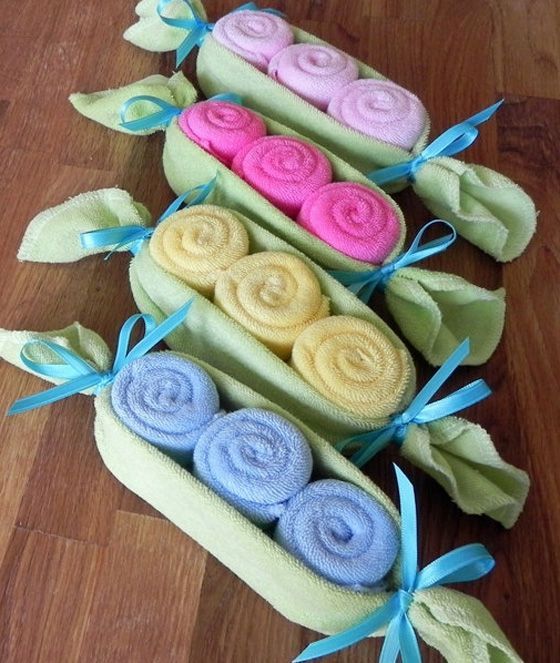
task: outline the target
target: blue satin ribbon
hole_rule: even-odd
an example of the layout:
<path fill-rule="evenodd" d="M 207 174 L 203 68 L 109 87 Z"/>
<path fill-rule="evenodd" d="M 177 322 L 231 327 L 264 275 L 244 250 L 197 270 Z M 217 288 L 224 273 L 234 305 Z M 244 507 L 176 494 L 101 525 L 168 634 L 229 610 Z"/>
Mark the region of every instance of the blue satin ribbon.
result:
<path fill-rule="evenodd" d="M 155 228 L 147 228 L 136 225 L 126 225 L 95 230 L 81 233 L 80 238 L 81 247 L 87 250 L 113 247 L 105 258 L 106 261 L 117 251 L 125 247 L 134 255 L 138 253 L 144 241 L 150 239 L 154 232 Z M 192 198 L 185 204 L 186 208 L 203 203 L 216 187 L 217 175 L 211 180 L 204 184 L 199 185 L 189 190 L 174 200 L 156 222 L 156 226 L 178 210 L 188 198 Z"/>
<path fill-rule="evenodd" d="M 336 444 L 336 449 L 342 452 L 349 446 L 359 445 L 359 450 L 350 457 L 351 462 L 360 468 L 392 441 L 400 445 L 404 442 L 408 426 L 412 424 L 423 424 L 438 420 L 467 408 L 486 398 L 492 393 L 486 382 L 482 379 L 477 380 L 441 399 L 430 403 L 431 399 L 453 373 L 470 352 L 470 342 L 467 338 L 456 349 L 419 392 L 405 411 L 393 417 L 388 425 L 376 430 L 353 436 Z"/>
<path fill-rule="evenodd" d="M 413 181 L 416 173 L 425 163 L 434 158 L 454 155 L 468 148 L 475 141 L 479 134 L 477 126 L 489 120 L 503 103 L 503 99 L 483 110 L 464 121 L 448 129 L 430 144 L 418 155 L 412 160 L 370 172 L 366 177 L 376 184 L 381 185 L 404 179 Z"/>
<path fill-rule="evenodd" d="M 408 610 L 418 592 L 434 587 L 447 584 L 474 581 L 488 574 L 495 567 L 495 561 L 483 544 L 470 544 L 455 549 L 441 556 L 419 571 L 418 562 L 417 508 L 413 486 L 403 472 L 395 465 L 399 493 L 401 517 L 401 570 L 400 587 L 385 604 L 358 624 L 342 632 L 309 645 L 292 663 L 300 663 L 329 655 L 356 644 L 385 627 L 387 631 L 379 659 L 380 663 L 395 663 L 400 653 L 403 663 L 420 663 L 421 657 L 417 637 L 408 614 Z"/>
<path fill-rule="evenodd" d="M 176 65 L 178 68 L 195 47 L 200 47 L 207 35 L 213 30 L 215 23 L 211 23 L 204 20 L 198 13 L 190 0 L 181 0 L 188 8 L 193 18 L 169 18 L 164 15 L 167 7 L 175 1 L 173 0 L 159 0 L 156 11 L 159 17 L 165 24 L 175 28 L 179 28 L 190 32 L 176 50 Z M 272 9 L 261 9 L 253 2 L 248 2 L 233 10 L 232 13 L 244 10 L 260 11 L 281 16 L 285 15 L 278 10 Z"/>
<path fill-rule="evenodd" d="M 50 340 L 40 339 L 25 344 L 21 351 L 20 357 L 23 364 L 32 371 L 48 378 L 64 379 L 64 383 L 42 392 L 18 400 L 9 408 L 8 415 L 19 414 L 63 399 L 67 397 L 92 388 L 96 394 L 103 388 L 112 383 L 119 371 L 132 362 L 145 354 L 183 322 L 192 306 L 192 299 L 158 325 L 152 316 L 147 314 L 137 314 L 130 317 L 123 325 L 120 331 L 113 365 L 110 371 L 100 372 L 72 351 Z M 48 348 L 62 360 L 62 364 L 45 364 L 31 360 L 26 355 L 26 349 L 34 345 L 41 345 Z M 139 321 L 143 321 L 145 329 L 143 338 L 129 350 L 129 346 L 133 329 Z"/>
<path fill-rule="evenodd" d="M 416 263 L 444 251 L 452 245 L 457 237 L 456 229 L 448 222 L 437 219 L 426 224 L 418 233 L 408 250 L 393 261 L 375 270 L 361 272 L 330 270 L 329 274 L 360 298 L 363 302 L 367 303 L 377 287 L 384 289 L 390 279 L 398 270 Z M 431 227 L 440 224 L 451 230 L 451 233 L 440 238 L 421 245 L 424 233 Z"/>
<path fill-rule="evenodd" d="M 138 95 L 130 98 L 122 104 L 119 113 L 121 121 L 119 126 L 133 132 L 136 132 L 153 129 L 159 127 L 168 126 L 172 119 L 181 114 L 184 109 L 174 105 L 164 100 L 154 96 L 148 95 Z M 126 121 L 126 114 L 129 108 L 139 102 L 150 102 L 161 109 L 140 119 Z M 208 101 L 225 101 L 241 105 L 242 101 L 241 97 L 234 93 L 221 93 L 208 99 Z"/>

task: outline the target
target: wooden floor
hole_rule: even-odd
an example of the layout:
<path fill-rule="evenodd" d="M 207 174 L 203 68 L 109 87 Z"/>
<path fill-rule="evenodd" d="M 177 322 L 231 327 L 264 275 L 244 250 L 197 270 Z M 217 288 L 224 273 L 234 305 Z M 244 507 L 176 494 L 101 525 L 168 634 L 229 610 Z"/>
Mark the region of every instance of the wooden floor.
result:
<path fill-rule="evenodd" d="M 467 243 L 432 261 L 431 266 L 455 272 L 485 287 L 507 287 L 508 309 L 505 336 L 492 361 L 480 369 L 464 369 L 457 383 L 482 376 L 495 388 L 495 395 L 468 414 L 490 430 L 502 456 L 530 472 L 533 484 L 526 509 L 516 528 L 508 532 L 486 519 L 463 516 L 432 481 L 406 466 L 416 485 L 421 506 L 421 557 L 426 562 L 457 545 L 480 540 L 497 557 L 497 567 L 490 576 L 464 588 L 484 601 L 526 662 L 560 661 L 560 445 L 559 441 L 560 345 L 560 170 L 560 5 L 555 0 L 291 0 L 278 3 L 297 24 L 365 61 L 418 94 L 431 112 L 435 133 L 504 96 L 507 104 L 485 128 L 466 159 L 493 167 L 520 183 L 535 199 L 540 212 L 538 233 L 525 255 L 503 267 Z M 31 413 L 0 421 L 0 661 L 6 663 L 57 662 L 150 663 L 287 663 L 316 635 L 284 619 L 190 539 L 119 485 L 104 467 L 93 444 L 91 400 L 82 396 Z M 76 115 L 67 101 L 68 93 L 114 87 L 158 71 L 169 75 L 174 58 L 138 51 L 119 37 L 133 17 L 133 2 L 56 0 L 47 3 L 1 0 L 0 13 L 1 285 L 0 327 L 51 330 L 79 320 L 113 343 L 123 320 L 135 310 L 127 283 L 127 258 L 119 255 L 107 263 L 95 258 L 70 267 L 17 264 L 16 251 L 28 220 L 39 211 L 77 193 L 120 184 L 157 214 L 172 199 L 160 167 L 162 136 L 145 140 L 111 133 Z M 0 411 L 4 411 L 14 399 L 39 389 L 39 381 L 3 364 L 0 368 Z M 378 643 L 371 641 L 329 659 L 340 662 L 370 663 L 376 660 Z M 392 496 L 396 496 L 389 452 L 368 471 Z M 413 231 L 428 219 L 428 212 L 409 194 L 399 196 Z M 237 0 L 207 1 L 212 18 L 239 4 Z M 436 652 L 426 650 L 425 661 L 440 661 Z"/>

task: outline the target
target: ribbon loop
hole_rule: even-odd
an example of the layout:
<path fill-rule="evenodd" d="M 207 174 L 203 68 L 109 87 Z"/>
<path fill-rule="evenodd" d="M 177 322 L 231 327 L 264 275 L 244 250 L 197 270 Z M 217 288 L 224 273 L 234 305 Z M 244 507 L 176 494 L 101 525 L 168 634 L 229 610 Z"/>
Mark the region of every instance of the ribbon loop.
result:
<path fill-rule="evenodd" d="M 398 467 L 394 465 L 398 486 L 401 516 L 401 577 L 400 586 L 382 606 L 358 624 L 340 633 L 325 638 L 309 645 L 292 663 L 298 663 L 315 659 L 331 654 L 358 643 L 383 628 L 387 629 L 380 656 L 380 663 L 394 663 L 400 654 L 405 663 L 420 663 L 421 657 L 417 637 L 408 614 L 416 593 L 429 588 L 453 582 L 464 582 L 479 579 L 491 571 L 495 564 L 494 560 L 482 544 L 472 544 L 463 546 L 443 555 L 418 572 L 418 551 L 417 506 L 413 487 L 407 477 Z"/>
<path fill-rule="evenodd" d="M 372 171 L 366 175 L 371 181 L 378 185 L 386 184 L 403 179 L 413 180 L 418 169 L 431 159 L 439 157 L 452 156 L 468 148 L 475 141 L 479 134 L 478 126 L 490 119 L 504 102 L 503 98 L 499 101 L 462 122 L 449 128 L 424 149 L 421 153 L 409 161 Z"/>
<path fill-rule="evenodd" d="M 392 441 L 400 445 L 404 442 L 408 426 L 413 423 L 423 424 L 438 420 L 467 408 L 486 398 L 492 393 L 486 382 L 481 379 L 475 381 L 437 401 L 430 402 L 432 398 L 462 362 L 470 354 L 470 342 L 466 338 L 448 358 L 418 393 L 406 410 L 394 416 L 387 425 L 377 430 L 356 435 L 336 444 L 336 448 L 342 452 L 348 447 L 358 444 L 359 448 L 349 459 L 357 466 L 361 467 L 388 445 Z"/>
<path fill-rule="evenodd" d="M 120 370 L 133 361 L 144 355 L 179 325 L 186 318 L 193 301 L 192 299 L 158 325 L 152 316 L 147 314 L 137 314 L 130 317 L 123 325 L 120 331 L 113 365 L 110 371 L 99 371 L 74 352 L 52 341 L 40 339 L 24 344 L 20 354 L 22 363 L 35 373 L 48 378 L 63 379 L 63 383 L 40 393 L 17 400 L 8 411 L 8 415 L 22 413 L 60 400 L 83 391 L 93 389 L 95 394 L 113 381 Z M 48 348 L 62 360 L 62 364 L 46 364 L 34 361 L 27 357 L 29 349 L 34 345 L 42 345 Z M 143 338 L 129 350 L 132 333 L 135 326 L 140 321 L 144 323 L 145 329 Z"/>
<path fill-rule="evenodd" d="M 146 130 L 168 125 L 173 118 L 181 114 L 182 109 L 164 100 L 154 96 L 148 95 L 138 95 L 130 98 L 122 104 L 119 113 L 121 121 L 120 126 L 130 131 L 135 132 Z M 157 106 L 160 110 L 139 119 L 127 121 L 126 115 L 129 108 L 139 102 L 148 102 Z"/>
<path fill-rule="evenodd" d="M 407 251 L 396 258 L 391 262 L 375 270 L 363 272 L 330 270 L 329 274 L 344 285 L 364 303 L 368 303 L 374 291 L 378 287 L 384 289 L 388 282 L 397 271 L 405 267 L 412 265 L 446 250 L 455 242 L 457 235 L 455 228 L 447 221 L 435 219 L 425 225 L 418 233 Z M 423 237 L 427 230 L 436 225 L 441 225 L 452 231 L 448 234 L 421 245 Z"/>

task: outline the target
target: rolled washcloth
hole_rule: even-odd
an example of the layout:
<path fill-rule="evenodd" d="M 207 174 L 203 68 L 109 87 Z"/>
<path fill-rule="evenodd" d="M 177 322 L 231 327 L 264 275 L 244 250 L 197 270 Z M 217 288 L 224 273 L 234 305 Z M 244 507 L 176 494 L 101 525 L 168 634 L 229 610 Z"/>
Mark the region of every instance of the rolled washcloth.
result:
<path fill-rule="evenodd" d="M 349 483 L 334 479 L 327 479 L 311 483 L 290 500 L 276 527 L 275 538 L 279 544 L 319 574 L 333 582 L 356 590 L 381 589 L 380 585 L 394 564 L 399 550 L 399 536 L 396 524 L 382 505 L 361 489 Z"/>
<path fill-rule="evenodd" d="M 216 157 L 226 165 L 230 167 L 234 157 L 243 147 L 266 135 L 267 131 L 265 124 L 259 115 L 235 103 L 208 100 L 194 104 L 183 111 L 179 117 L 178 122 L 179 126 L 185 135 L 202 148 Z"/>
<path fill-rule="evenodd" d="M 206 372 L 194 363 L 168 352 L 152 353 L 134 361 L 119 372 L 112 386 L 111 395 L 112 406 L 119 419 L 131 430 L 181 463 L 191 462 L 195 445 L 201 433 L 218 414 L 219 398 L 215 385 Z"/>
<path fill-rule="evenodd" d="M 410 92 L 390 81 L 371 79 L 360 79 L 349 84 L 337 91 L 331 100 L 327 110 L 328 114 L 342 123 L 362 133 L 410 151 L 414 146 L 425 128 L 428 118 L 426 110 L 418 98 Z"/>
<path fill-rule="evenodd" d="M 266 73 L 269 61 L 275 54 L 293 43 L 294 37 L 290 25 L 281 17 L 258 11 L 244 10 L 227 14 L 216 22 L 212 34 L 217 41 L 228 49 Z"/>
<path fill-rule="evenodd" d="M 399 220 L 392 205 L 380 194 L 360 184 L 354 183 L 335 182 L 320 188 L 306 199 L 297 219 L 298 223 L 307 230 L 346 255 L 364 261 L 377 264 L 382 263 L 395 247 L 399 239 L 401 231 Z"/>
<path fill-rule="evenodd" d="M 329 300 L 322 294 L 320 285 L 314 274 L 301 259 L 288 253 L 267 251 L 253 254 L 238 261 L 217 279 L 214 303 L 245 328 L 271 350 L 283 359 L 289 358 L 295 340 L 310 324 L 329 315 Z"/>
<path fill-rule="evenodd" d="M 286 501 L 302 489 L 309 481 L 312 469 L 312 455 L 307 441 L 299 429 L 278 414 L 263 409 L 247 408 L 226 415 L 214 421 L 201 436 L 195 448 L 193 469 L 195 476 L 256 524 L 265 525 L 275 521 L 284 511 Z"/>
<path fill-rule="evenodd" d="M 293 218 L 296 217 L 305 199 L 312 193 L 332 180 L 332 170 L 330 162 L 319 149 L 300 139 L 282 136 L 269 136 L 260 139 L 242 149 L 233 160 L 232 170 L 277 207 Z"/>
<path fill-rule="evenodd" d="M 292 352 L 291 363 L 304 379 L 330 400 L 353 414 L 371 418 L 381 418 L 393 414 L 399 406 L 411 378 L 410 367 L 405 350 L 398 350 L 379 329 L 369 322 L 351 316 L 332 316 L 311 324 L 295 341 Z"/>
<path fill-rule="evenodd" d="M 339 50 L 327 45 L 294 44 L 279 52 L 270 60 L 267 74 L 321 110 L 326 111 L 329 103 L 338 89 L 357 79 L 359 74 L 358 67 L 354 59 Z"/>
<path fill-rule="evenodd" d="M 215 284 L 220 274 L 249 252 L 249 239 L 246 229 L 233 213 L 226 209 L 211 205 L 198 205 L 176 212 L 159 224 L 156 228 L 149 244 L 150 253 L 155 262 L 168 272 L 173 274 L 204 295 L 211 297 L 214 291 Z"/>

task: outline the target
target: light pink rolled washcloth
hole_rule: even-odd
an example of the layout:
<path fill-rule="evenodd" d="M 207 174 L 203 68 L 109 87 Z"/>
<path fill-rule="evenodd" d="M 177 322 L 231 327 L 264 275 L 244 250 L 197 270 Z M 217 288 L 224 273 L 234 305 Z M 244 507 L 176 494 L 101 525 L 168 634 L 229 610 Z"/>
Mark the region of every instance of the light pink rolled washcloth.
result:
<path fill-rule="evenodd" d="M 360 79 L 349 84 L 337 91 L 328 106 L 327 113 L 342 123 L 362 133 L 410 151 L 420 137 L 427 123 L 427 114 L 423 105 L 415 95 L 392 82 L 373 79 Z"/>
<path fill-rule="evenodd" d="M 303 44 L 295 44 L 276 54 L 269 63 L 268 74 L 273 78 L 324 112 L 336 91 L 341 87 L 357 79 L 359 74 L 356 62 L 348 55 L 330 46 Z"/>
<path fill-rule="evenodd" d="M 232 165 L 233 171 L 258 191 L 274 205 L 290 217 L 295 218 L 304 202 L 310 195 L 322 186 L 332 181 L 332 170 L 330 162 L 322 152 L 312 145 L 296 138 L 281 136 L 269 136 L 260 139 L 242 149 L 235 158 Z"/>
<path fill-rule="evenodd" d="M 398 242 L 401 230 L 398 216 L 392 205 L 380 194 L 360 184 L 354 183 L 336 182 L 324 186 L 307 198 L 296 221 L 304 228 L 344 254 L 362 261 L 378 264 L 382 263 L 392 251 Z"/>
<path fill-rule="evenodd" d="M 267 129 L 261 117 L 246 108 L 234 103 L 219 101 L 203 101 L 195 104 L 184 111 L 180 116 L 178 122 L 181 129 L 190 139 L 201 147 L 215 156 L 226 165 L 230 167 L 234 157 L 245 146 L 266 135 Z"/>
<path fill-rule="evenodd" d="M 266 73 L 269 61 L 277 53 L 293 43 L 294 38 L 291 27 L 285 20 L 278 16 L 260 11 L 243 10 L 230 13 L 218 20 L 213 29 L 212 35 L 222 45 L 259 69 Z"/>

